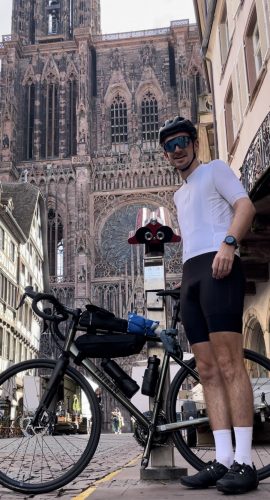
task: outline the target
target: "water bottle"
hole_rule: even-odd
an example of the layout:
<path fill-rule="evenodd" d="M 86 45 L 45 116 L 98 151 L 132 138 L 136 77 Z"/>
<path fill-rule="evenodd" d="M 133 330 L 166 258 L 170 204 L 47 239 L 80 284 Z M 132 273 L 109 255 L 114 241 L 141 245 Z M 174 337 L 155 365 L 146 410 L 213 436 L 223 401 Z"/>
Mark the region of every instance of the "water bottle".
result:
<path fill-rule="evenodd" d="M 106 373 L 111 377 L 122 392 L 129 398 L 130 398 L 140 389 L 137 383 L 113 360 L 106 358 L 102 360 L 101 365 Z"/>
<path fill-rule="evenodd" d="M 155 391 L 156 385 L 158 380 L 159 372 L 160 359 L 155 355 L 148 357 L 148 364 L 143 377 L 142 389 L 141 390 L 142 394 L 145 395 L 153 397 L 155 393 Z"/>

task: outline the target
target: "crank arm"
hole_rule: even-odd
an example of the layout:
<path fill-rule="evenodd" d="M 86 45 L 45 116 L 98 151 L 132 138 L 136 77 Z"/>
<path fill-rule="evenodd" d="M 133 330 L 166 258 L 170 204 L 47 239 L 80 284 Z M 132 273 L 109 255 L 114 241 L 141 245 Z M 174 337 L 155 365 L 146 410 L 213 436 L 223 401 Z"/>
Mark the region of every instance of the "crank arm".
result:
<path fill-rule="evenodd" d="M 171 423 L 159 425 L 156 426 L 156 431 L 159 432 L 168 432 L 177 430 L 193 426 L 197 426 L 201 424 L 208 423 L 210 418 L 206 417 L 202 417 L 202 418 L 187 420 Z"/>

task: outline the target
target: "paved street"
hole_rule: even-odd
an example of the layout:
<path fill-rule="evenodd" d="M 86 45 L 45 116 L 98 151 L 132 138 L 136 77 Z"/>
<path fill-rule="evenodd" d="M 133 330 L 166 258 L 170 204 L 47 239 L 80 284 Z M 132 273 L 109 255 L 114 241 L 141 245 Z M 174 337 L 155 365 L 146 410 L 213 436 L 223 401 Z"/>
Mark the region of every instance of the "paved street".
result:
<path fill-rule="evenodd" d="M 109 434 L 102 434 L 98 448 L 92 460 L 88 466 L 80 476 L 60 490 L 42 495 L 36 495 L 34 499 L 56 498 L 60 497 L 64 500 L 72 499 L 99 479 L 118 469 L 139 455 L 141 448 L 139 447 L 131 434 L 123 434 L 119 435 Z M 13 492 L 0 486 L 0 500 L 23 499 L 32 498 L 34 497 Z"/>
<path fill-rule="evenodd" d="M 73 481 L 60 490 L 42 495 L 31 496 L 15 493 L 0 486 L 0 500 L 25 499 L 35 498 L 44 500 L 60 498 L 64 500 L 120 500 L 137 500 L 144 497 L 148 500 L 170 500 L 174 499 L 199 500 L 221 500 L 225 497 L 214 488 L 206 490 L 190 490 L 180 485 L 179 480 L 165 480 L 157 481 L 151 480 L 141 481 L 140 476 L 140 462 L 138 458 L 141 452 L 141 448 L 136 443 L 131 434 L 114 435 L 110 434 L 103 434 L 97 451 L 89 466 Z M 260 483 L 258 490 L 246 494 L 243 498 L 251 500 L 270 500 L 270 478 Z M 195 472 L 176 451 L 175 455 L 176 467 L 188 468 L 188 475 Z M 226 495 L 226 500 L 235 499 L 234 495 Z"/>

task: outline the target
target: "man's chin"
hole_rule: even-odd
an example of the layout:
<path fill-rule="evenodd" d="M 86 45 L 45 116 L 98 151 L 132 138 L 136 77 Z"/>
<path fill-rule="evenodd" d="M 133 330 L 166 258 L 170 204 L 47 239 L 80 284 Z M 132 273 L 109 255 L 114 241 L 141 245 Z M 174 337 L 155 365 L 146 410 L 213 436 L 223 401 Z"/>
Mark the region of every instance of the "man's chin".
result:
<path fill-rule="evenodd" d="M 184 169 L 188 166 L 188 162 L 184 161 L 186 162 L 176 162 L 175 164 L 175 168 L 180 171 Z"/>

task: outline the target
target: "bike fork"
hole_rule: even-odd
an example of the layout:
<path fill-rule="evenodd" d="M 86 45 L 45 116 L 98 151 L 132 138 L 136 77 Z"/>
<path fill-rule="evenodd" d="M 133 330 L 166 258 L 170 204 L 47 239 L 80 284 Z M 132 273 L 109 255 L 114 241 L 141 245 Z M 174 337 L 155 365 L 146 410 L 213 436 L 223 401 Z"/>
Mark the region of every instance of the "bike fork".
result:
<path fill-rule="evenodd" d="M 152 445 L 154 434 L 154 426 L 151 426 L 149 430 L 148 436 L 145 448 L 144 447 L 144 452 L 141 461 L 141 468 L 145 469 L 148 466 L 149 462 Z"/>
<path fill-rule="evenodd" d="M 69 363 L 69 356 L 62 355 L 58 360 L 49 382 L 47 389 L 43 394 L 33 419 L 32 424 L 34 426 L 38 424 L 39 419 L 41 415 L 44 410 L 48 410 L 49 406 L 53 400 L 60 381 L 61 381 L 67 367 Z"/>
<path fill-rule="evenodd" d="M 163 358 L 162 365 L 157 387 L 157 391 L 154 402 L 153 409 L 153 413 L 150 426 L 149 424 L 149 430 L 147 440 L 141 462 L 141 467 L 144 468 L 148 467 L 151 452 L 154 435 L 156 428 L 158 413 L 161 405 L 163 394 L 164 387 L 168 370 L 170 356 L 166 351 Z"/>

